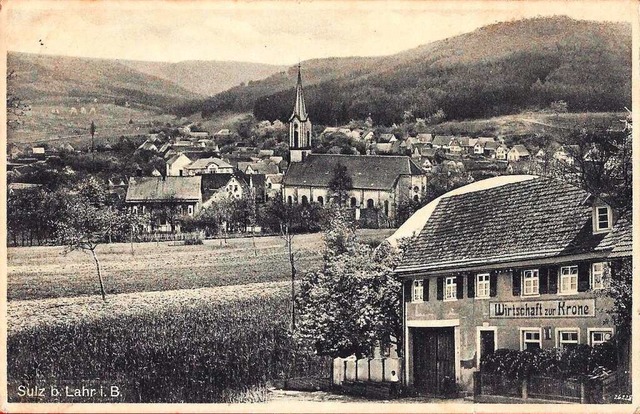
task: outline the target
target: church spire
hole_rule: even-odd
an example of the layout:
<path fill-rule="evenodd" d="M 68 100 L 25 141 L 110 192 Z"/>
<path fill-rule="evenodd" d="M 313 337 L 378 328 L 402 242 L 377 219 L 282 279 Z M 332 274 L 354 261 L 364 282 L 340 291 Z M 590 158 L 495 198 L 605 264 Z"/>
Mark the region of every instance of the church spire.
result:
<path fill-rule="evenodd" d="M 307 113 L 304 98 L 301 75 L 301 66 L 299 63 L 298 68 L 298 75 L 296 89 L 296 98 L 292 115 L 289 120 L 289 150 L 291 162 L 303 162 L 307 155 L 311 153 L 311 143 L 312 125 Z"/>
<path fill-rule="evenodd" d="M 290 119 L 291 120 L 296 117 L 303 122 L 307 120 L 308 115 L 306 109 L 304 98 L 301 75 L 301 66 L 299 63 L 298 68 L 298 73 L 296 89 L 296 98 L 293 113 Z"/>

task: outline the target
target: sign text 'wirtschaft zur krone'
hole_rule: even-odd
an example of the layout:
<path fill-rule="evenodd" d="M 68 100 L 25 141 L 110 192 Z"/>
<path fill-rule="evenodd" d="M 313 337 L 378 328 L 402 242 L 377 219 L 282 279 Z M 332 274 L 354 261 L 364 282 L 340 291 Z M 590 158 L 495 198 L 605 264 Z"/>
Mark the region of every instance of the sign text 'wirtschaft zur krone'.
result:
<path fill-rule="evenodd" d="M 566 300 L 562 299 L 533 301 L 499 302 L 490 302 L 490 318 L 535 318 L 568 317 L 595 317 L 595 299 L 586 299 Z"/>

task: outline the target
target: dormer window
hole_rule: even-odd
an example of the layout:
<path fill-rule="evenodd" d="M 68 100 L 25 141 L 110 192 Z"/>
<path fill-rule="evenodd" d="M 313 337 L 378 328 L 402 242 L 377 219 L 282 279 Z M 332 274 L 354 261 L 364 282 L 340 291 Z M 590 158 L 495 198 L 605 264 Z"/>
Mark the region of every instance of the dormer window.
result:
<path fill-rule="evenodd" d="M 594 225 L 594 233 L 600 233 L 610 231 L 612 227 L 613 221 L 612 215 L 612 211 L 610 207 L 605 205 L 602 205 L 594 207 L 594 215 L 593 219 Z"/>

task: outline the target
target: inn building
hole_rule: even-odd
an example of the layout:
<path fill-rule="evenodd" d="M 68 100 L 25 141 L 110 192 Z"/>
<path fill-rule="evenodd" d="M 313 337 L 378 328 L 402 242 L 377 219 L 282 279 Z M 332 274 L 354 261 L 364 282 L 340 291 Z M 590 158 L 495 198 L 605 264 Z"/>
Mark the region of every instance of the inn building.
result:
<path fill-rule="evenodd" d="M 620 259 L 631 256 L 631 216 L 629 212 L 619 216 L 612 208 L 578 188 L 555 179 L 532 176 L 504 176 L 481 181 L 450 192 L 428 204 L 401 226 L 392 238 L 413 237 L 396 271 L 403 281 L 404 383 L 417 391 L 428 394 L 439 394 L 445 378 L 453 379 L 464 389 L 472 391 L 473 372 L 478 370 L 482 357 L 500 348 L 522 350 L 536 348 L 569 347 L 578 344 L 596 345 L 610 339 L 616 332 L 606 312 L 613 302 L 601 293 L 610 277 L 614 277 Z"/>

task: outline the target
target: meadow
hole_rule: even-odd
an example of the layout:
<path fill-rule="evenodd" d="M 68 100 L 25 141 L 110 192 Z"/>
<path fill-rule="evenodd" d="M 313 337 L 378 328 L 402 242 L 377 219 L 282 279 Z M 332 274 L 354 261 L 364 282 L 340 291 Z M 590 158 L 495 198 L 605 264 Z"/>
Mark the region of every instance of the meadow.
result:
<path fill-rule="evenodd" d="M 96 293 L 97 282 L 91 257 L 78 253 L 61 256 L 62 247 L 10 248 L 8 254 L 8 332 L 7 347 L 9 401 L 14 402 L 257 402 L 267 399 L 266 386 L 288 378 L 306 376 L 329 378 L 331 361 L 295 344 L 290 334 L 290 271 L 283 240 L 274 236 L 251 239 L 208 240 L 203 246 L 186 246 L 167 243 L 139 243 L 133 245 L 133 256 L 130 244 L 111 244 L 98 247 L 109 295 L 104 303 Z M 298 270 L 302 272 L 321 266 L 323 246 L 322 234 L 307 234 L 294 237 Z M 364 230 L 359 233 L 361 241 L 380 241 L 394 230 Z M 65 392 L 82 387 L 105 391 L 91 396 L 68 397 Z M 44 397 L 20 395 L 20 388 L 46 387 Z M 51 395 L 51 387 L 63 391 L 62 395 Z M 117 387 L 118 395 L 110 396 L 111 386 Z"/>
<path fill-rule="evenodd" d="M 133 247 L 126 243 L 100 245 L 97 250 L 108 295 L 133 292 L 187 289 L 286 280 L 290 277 L 290 267 L 284 240 L 276 236 L 227 239 L 226 243 L 221 240 L 206 240 L 205 244 L 192 246 L 176 245 L 171 242 L 134 243 Z M 97 294 L 98 288 L 94 261 L 89 254 L 78 251 L 63 255 L 63 248 L 59 246 L 39 246 L 41 247 L 8 248 L 8 300 L 17 300 L 66 297 Z M 294 247 L 298 269 L 304 271 L 320 267 L 323 245 L 322 236 L 318 233 L 294 236 Z M 393 230 L 360 230 L 359 235 L 362 240 L 380 240 L 390 234 Z"/>

